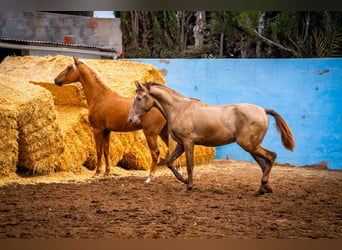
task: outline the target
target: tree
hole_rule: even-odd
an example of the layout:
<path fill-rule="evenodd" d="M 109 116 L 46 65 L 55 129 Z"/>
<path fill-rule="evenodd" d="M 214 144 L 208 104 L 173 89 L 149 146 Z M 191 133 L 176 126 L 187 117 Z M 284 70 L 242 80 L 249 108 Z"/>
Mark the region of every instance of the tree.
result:
<path fill-rule="evenodd" d="M 196 22 L 194 27 L 193 30 L 195 42 L 195 51 L 199 51 L 203 48 L 204 34 L 205 25 L 206 19 L 206 15 L 205 11 L 197 11 L 195 14 L 196 18 Z"/>
<path fill-rule="evenodd" d="M 300 57 L 300 54 L 298 50 L 298 45 L 294 41 L 292 37 L 294 36 L 297 38 L 298 27 L 297 29 L 296 25 L 298 25 L 297 14 L 294 12 L 281 12 L 277 13 L 275 17 L 267 19 L 265 23 L 265 34 L 261 34 L 256 28 L 260 22 L 260 16 L 258 24 L 258 17 L 259 15 L 255 12 L 241 12 L 239 20 L 239 25 L 244 29 L 251 35 L 255 35 L 257 39 L 261 39 L 267 43 L 271 46 L 277 47 L 281 51 L 277 53 L 281 53 L 284 51 L 291 54 L 296 57 Z M 270 49 L 268 53 L 270 55 L 270 53 L 274 53 L 274 49 Z M 289 57 L 289 54 L 283 54 L 283 57 Z M 268 14 L 272 16 L 272 13 Z M 257 52 L 260 54 L 260 51 Z"/>
<path fill-rule="evenodd" d="M 259 11 L 259 17 L 258 28 L 257 30 L 259 34 L 262 34 L 265 27 L 266 17 L 266 12 L 264 11 Z M 262 40 L 258 40 L 256 43 L 256 56 L 257 58 L 261 58 L 262 56 Z"/>
<path fill-rule="evenodd" d="M 342 12 L 332 11 L 243 11 L 236 12 L 232 11 L 207 12 L 201 11 L 130 11 L 128 12 L 115 12 L 116 16 L 120 17 L 124 44 L 127 57 L 206 57 L 210 55 L 223 57 L 258 58 L 263 57 L 268 58 L 311 57 L 322 56 L 326 57 L 335 56 L 341 56 L 342 32 Z"/>
<path fill-rule="evenodd" d="M 212 11 L 210 20 L 206 25 L 210 31 L 212 35 L 219 34 L 220 38 L 219 43 L 219 57 L 223 57 L 224 42 L 225 38 L 225 34 L 229 34 L 229 32 L 233 29 L 232 20 L 232 12 L 225 11 L 221 11 L 219 12 L 213 12 Z"/>
<path fill-rule="evenodd" d="M 180 28 L 181 32 L 180 37 L 180 41 L 181 51 L 185 51 L 187 47 L 188 38 L 188 34 L 189 34 L 191 30 L 190 19 L 194 16 L 194 12 L 192 11 L 177 11 L 176 14 L 177 18 Z"/>
<path fill-rule="evenodd" d="M 131 11 L 127 12 L 123 11 L 124 12 L 115 12 L 121 20 L 121 27 L 123 35 L 123 41 L 126 53 L 125 52 L 126 57 L 175 57 L 179 56 L 179 28 L 175 11 Z"/>

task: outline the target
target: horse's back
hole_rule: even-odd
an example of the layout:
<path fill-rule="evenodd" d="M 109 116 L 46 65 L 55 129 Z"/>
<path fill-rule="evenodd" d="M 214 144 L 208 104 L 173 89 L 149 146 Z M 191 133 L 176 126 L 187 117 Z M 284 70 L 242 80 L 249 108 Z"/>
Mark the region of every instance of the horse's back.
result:
<path fill-rule="evenodd" d="M 245 103 L 241 103 L 239 104 L 227 105 L 229 106 L 233 106 L 235 107 L 237 111 L 236 113 L 237 115 L 241 115 L 245 117 L 249 120 L 258 121 L 263 121 L 268 118 L 267 117 L 266 113 L 264 108 L 253 104 Z"/>
<path fill-rule="evenodd" d="M 204 103 L 194 102 L 193 104 L 189 105 L 185 115 L 187 119 L 183 119 L 183 124 L 185 124 L 192 121 L 195 134 L 197 138 L 195 141 L 203 145 L 214 146 L 224 145 L 233 142 L 242 134 L 246 136 L 250 136 L 250 133 L 259 132 L 260 136 L 257 140 L 262 139 L 267 130 L 268 124 L 268 119 L 264 110 L 262 107 L 255 105 L 246 103 L 226 105 L 209 105 Z M 191 121 L 189 121 L 189 117 L 192 117 Z"/>
<path fill-rule="evenodd" d="M 265 109 L 259 106 L 253 104 L 245 103 L 234 104 L 224 105 L 211 105 L 201 102 L 194 102 L 196 107 L 192 107 L 189 104 L 189 110 L 192 114 L 197 113 L 200 119 L 214 119 L 214 117 L 220 117 L 220 119 L 228 120 L 228 119 L 232 121 L 236 119 L 240 121 L 244 120 L 248 121 L 249 120 L 264 122 L 263 121 L 267 120 L 267 115 L 266 117 Z"/>

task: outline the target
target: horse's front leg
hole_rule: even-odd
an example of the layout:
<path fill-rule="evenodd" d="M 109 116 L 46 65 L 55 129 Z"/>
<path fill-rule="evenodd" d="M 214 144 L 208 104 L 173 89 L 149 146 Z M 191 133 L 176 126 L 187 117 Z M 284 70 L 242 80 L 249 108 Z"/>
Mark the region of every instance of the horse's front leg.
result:
<path fill-rule="evenodd" d="M 104 176 L 109 176 L 110 172 L 110 167 L 109 154 L 110 136 L 110 131 L 104 131 L 103 134 L 103 143 L 104 155 L 106 167 L 106 170 Z"/>
<path fill-rule="evenodd" d="M 180 156 L 184 151 L 184 146 L 178 143 L 175 149 L 169 157 L 167 163 L 168 168 L 171 170 L 178 180 L 179 180 L 186 184 L 188 183 L 178 171 L 174 168 L 173 163 L 176 159 L 180 157 Z"/>
<path fill-rule="evenodd" d="M 188 179 L 187 188 L 188 190 L 192 190 L 193 186 L 193 178 L 194 160 L 194 146 L 192 143 L 191 145 L 187 145 L 185 146 L 186 160 L 187 167 Z"/>
<path fill-rule="evenodd" d="M 96 147 L 97 158 L 96 169 L 95 173 L 93 176 L 93 177 L 97 177 L 100 175 L 101 171 L 102 162 L 103 146 L 104 139 L 103 136 L 103 131 L 98 129 L 96 129 L 94 128 L 93 130 Z"/>
<path fill-rule="evenodd" d="M 172 151 L 173 152 L 176 147 L 177 143 L 171 136 L 172 135 L 168 135 L 168 143 L 169 149 L 169 153 L 170 155 Z M 180 175 L 182 175 L 182 171 L 180 158 L 179 158 L 175 160 L 173 166 L 175 166 Z"/>
<path fill-rule="evenodd" d="M 150 135 L 145 133 L 147 132 L 144 131 L 148 146 L 150 150 L 152 160 L 152 164 L 151 166 L 149 175 L 145 181 L 145 183 L 149 183 L 154 180 L 154 176 L 156 171 L 158 161 L 160 153 L 157 142 L 157 136 L 159 135 Z"/>

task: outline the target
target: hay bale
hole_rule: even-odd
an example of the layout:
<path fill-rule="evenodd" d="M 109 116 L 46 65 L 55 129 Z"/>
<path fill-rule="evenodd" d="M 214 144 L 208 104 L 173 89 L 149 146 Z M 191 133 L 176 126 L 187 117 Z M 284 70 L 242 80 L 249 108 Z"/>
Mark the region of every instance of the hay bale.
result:
<path fill-rule="evenodd" d="M 83 89 L 80 83 L 75 83 L 66 85 L 62 88 L 54 84 L 54 79 L 65 67 L 73 62 L 72 58 L 67 56 L 51 56 L 41 57 L 31 56 L 17 57 L 9 56 L 4 59 L 0 65 L 0 73 L 15 77 L 26 79 L 31 83 L 41 86 L 49 90 L 53 94 L 55 105 L 63 105 L 87 107 L 87 105 Z M 137 80 L 141 82 L 152 81 L 156 81 L 161 83 L 165 82 L 160 72 L 153 66 L 149 64 L 134 62 L 123 61 L 105 60 L 85 59 L 84 61 L 95 69 L 101 74 L 108 85 L 120 94 L 127 97 L 133 97 L 135 93 L 135 86 L 134 81 Z"/>
<path fill-rule="evenodd" d="M 95 149 L 93 135 L 90 126 L 83 126 L 81 122 L 86 119 L 87 121 L 87 116 L 88 112 L 87 108 L 80 107 L 62 106 L 56 106 L 56 110 L 58 113 L 57 118 L 57 122 L 59 125 L 63 140 L 63 144 L 65 149 L 63 154 L 62 161 L 60 169 L 64 171 L 69 171 L 78 172 L 82 168 L 82 164 L 88 159 L 89 155 L 95 152 Z"/>
<path fill-rule="evenodd" d="M 17 111 L 13 107 L 9 106 L 4 102 L 3 93 L 1 90 L 0 95 L 0 138 L 1 136 L 0 143 L 0 177 L 4 177 L 8 176 L 16 171 L 16 167 L 18 159 L 19 149 L 18 144 L 18 140 L 19 134 L 17 128 Z"/>
<path fill-rule="evenodd" d="M 52 93 L 55 106 L 58 113 L 57 122 L 60 129 L 64 148 L 59 167 L 61 170 L 78 172 L 82 167 L 82 165 L 86 165 L 90 168 L 94 168 L 96 160 L 95 144 L 92 132 L 88 122 L 88 112 L 83 90 L 80 83 L 71 84 L 59 87 L 54 84 L 54 78 L 68 65 L 72 62 L 72 58 L 67 56 L 43 57 L 26 56 L 24 57 L 6 57 L 0 65 L 0 74 L 3 73 L 25 79 L 31 83 L 44 87 Z M 161 83 L 165 83 L 161 73 L 154 66 L 142 63 L 123 61 L 86 59 L 85 62 L 97 70 L 103 77 L 106 82 L 113 90 L 126 97 L 133 97 L 136 89 L 134 81 L 144 82 L 149 81 L 156 81 Z M 149 169 L 152 161 L 145 137 L 142 130 L 128 133 L 111 133 L 110 154 L 110 160 L 113 165 L 117 164 L 129 169 Z M 195 164 L 208 163 L 214 156 L 215 152 L 214 148 L 210 148 L 199 146 L 195 146 Z M 168 149 L 159 137 L 158 143 L 161 153 L 161 158 L 166 158 Z M 182 164 L 185 164 L 185 155 L 181 156 Z"/>
<path fill-rule="evenodd" d="M 50 57 L 52 56 L 42 57 L 28 56 L 20 57 L 14 56 L 9 56 L 4 59 L 0 65 L 0 73 L 19 78 L 26 79 L 31 83 L 41 86 L 47 89 L 52 93 L 54 102 L 57 105 L 67 105 L 87 107 L 83 89 L 80 83 L 76 83 L 64 86 L 63 89 L 54 84 L 54 79 L 67 65 L 71 63 L 70 57 L 62 56 Z"/>
<path fill-rule="evenodd" d="M 149 170 L 151 165 L 152 161 L 150 153 L 145 136 L 141 130 L 129 133 L 115 133 L 115 136 L 119 139 L 125 150 L 122 157 L 116 164 L 126 169 Z M 165 159 L 168 152 L 168 148 L 162 140 L 159 137 L 157 142 L 160 152 L 160 158 Z"/>
<path fill-rule="evenodd" d="M 60 165 L 60 157 L 64 149 L 61 136 L 58 125 L 56 122 L 56 114 L 52 98 L 51 93 L 43 88 L 30 84 L 25 80 L 7 76 L 0 73 L 0 102 L 2 109 L 6 108 L 14 111 L 12 118 L 13 125 L 11 125 L 8 133 L 4 131 L 3 135 L 8 134 L 15 128 L 17 130 L 18 154 L 17 165 L 30 169 L 37 173 L 44 173 L 54 171 L 58 169 Z M 5 137 L 3 141 L 9 141 L 5 144 L 15 144 Z M 2 115 L 8 117 L 5 112 L 1 111 Z"/>

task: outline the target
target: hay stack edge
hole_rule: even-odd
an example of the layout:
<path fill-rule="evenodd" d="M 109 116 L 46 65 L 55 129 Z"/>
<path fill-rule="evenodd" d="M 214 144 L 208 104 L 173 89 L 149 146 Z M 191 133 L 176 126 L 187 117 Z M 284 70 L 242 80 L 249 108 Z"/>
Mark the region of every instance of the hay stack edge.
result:
<path fill-rule="evenodd" d="M 87 105 L 82 87 L 80 83 L 66 85 L 59 87 L 54 84 L 54 78 L 72 61 L 70 57 L 62 56 L 51 56 L 41 57 L 25 56 L 23 57 L 6 57 L 0 65 L 0 176 L 8 176 L 11 172 L 15 172 L 17 166 L 24 167 L 33 171 L 38 174 L 42 174 L 57 171 L 68 171 L 79 172 L 85 166 L 91 169 L 95 167 L 96 158 L 95 143 L 91 128 L 88 122 L 88 112 Z M 135 93 L 134 80 L 141 82 L 154 81 L 166 83 L 158 69 L 151 65 L 142 63 L 122 61 L 86 59 L 85 62 L 93 67 L 102 75 L 106 82 L 113 90 L 126 97 L 133 97 Z M 128 169 L 149 170 L 151 162 L 150 153 L 143 132 L 139 131 L 125 133 L 111 132 L 110 155 L 111 165 L 118 165 Z M 215 152 L 214 148 L 195 146 L 195 164 L 201 164 L 208 163 L 214 156 Z M 168 151 L 167 147 L 159 137 L 158 142 L 161 153 L 161 159 L 166 159 Z M 185 165 L 185 158 L 183 154 L 181 163 Z"/>

